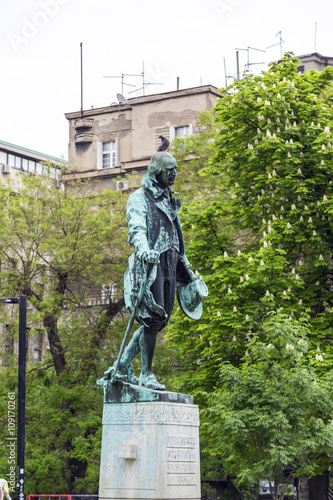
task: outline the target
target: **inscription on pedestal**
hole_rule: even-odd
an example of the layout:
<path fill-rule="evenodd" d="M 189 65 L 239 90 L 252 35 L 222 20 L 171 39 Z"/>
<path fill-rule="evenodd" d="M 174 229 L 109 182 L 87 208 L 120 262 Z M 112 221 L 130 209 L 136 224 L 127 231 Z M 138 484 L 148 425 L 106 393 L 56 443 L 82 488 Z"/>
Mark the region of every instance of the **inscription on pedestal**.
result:
<path fill-rule="evenodd" d="M 171 486 L 176 485 L 185 485 L 187 486 L 196 484 L 195 477 L 197 465 L 196 464 L 196 441 L 194 437 L 175 435 L 167 435 L 167 485 Z"/>

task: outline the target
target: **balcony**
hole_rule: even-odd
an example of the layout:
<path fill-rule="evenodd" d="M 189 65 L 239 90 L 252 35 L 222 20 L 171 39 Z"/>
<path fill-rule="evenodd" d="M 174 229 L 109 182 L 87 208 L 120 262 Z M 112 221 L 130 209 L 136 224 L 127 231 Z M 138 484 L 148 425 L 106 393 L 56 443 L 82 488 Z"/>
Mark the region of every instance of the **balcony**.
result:
<path fill-rule="evenodd" d="M 86 132 L 82 132 L 75 135 L 74 138 L 75 144 L 84 143 L 91 143 L 93 140 L 93 133 Z"/>

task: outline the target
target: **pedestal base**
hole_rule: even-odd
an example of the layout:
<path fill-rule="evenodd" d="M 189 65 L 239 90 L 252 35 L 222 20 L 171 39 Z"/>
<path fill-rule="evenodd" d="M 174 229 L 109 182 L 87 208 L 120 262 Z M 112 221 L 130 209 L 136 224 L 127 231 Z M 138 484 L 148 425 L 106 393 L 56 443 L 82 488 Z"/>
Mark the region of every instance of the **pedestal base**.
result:
<path fill-rule="evenodd" d="M 197 500 L 201 499 L 200 478 L 199 439 L 199 414 L 197 405 L 174 402 L 154 401 L 148 401 L 104 404 L 102 448 L 100 476 L 99 498 L 103 500 L 128 499 L 132 500 L 147 499 L 165 500 L 174 499 L 192 499 Z M 111 400 L 112 387 L 106 392 Z M 175 401 L 184 399 L 175 396 L 170 398 Z"/>

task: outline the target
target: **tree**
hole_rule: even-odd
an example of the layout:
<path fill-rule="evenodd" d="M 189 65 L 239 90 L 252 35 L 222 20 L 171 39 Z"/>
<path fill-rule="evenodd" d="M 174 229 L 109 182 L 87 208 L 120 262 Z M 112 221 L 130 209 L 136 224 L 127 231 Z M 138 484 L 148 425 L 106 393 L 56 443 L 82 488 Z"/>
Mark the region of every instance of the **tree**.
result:
<path fill-rule="evenodd" d="M 332 423 L 333 405 L 331 396 L 332 374 L 328 377 L 318 377 L 313 368 L 309 368 L 302 355 L 308 351 L 307 329 L 295 320 L 291 321 L 281 315 L 272 314 L 265 324 L 266 338 L 254 335 L 249 343 L 242 364 L 237 368 L 229 363 L 222 364 L 219 371 L 221 383 L 213 395 L 208 395 L 209 405 L 204 412 L 204 427 L 210 439 L 210 451 L 212 455 L 223 453 L 225 472 L 237 479 L 240 485 L 250 485 L 258 482 L 264 478 L 270 482 L 273 500 L 282 500 L 288 491 L 288 485 L 293 488 L 294 478 L 303 474 L 311 477 L 330 467 L 333 442 L 333 428 Z"/>
<path fill-rule="evenodd" d="M 194 191 L 193 200 L 182 212 L 183 229 L 187 239 L 187 250 L 191 261 L 207 283 L 210 293 L 206 301 L 202 318 L 197 324 L 178 314 L 168 335 L 171 343 L 181 351 L 185 368 L 183 375 L 179 380 L 181 389 L 192 393 L 202 408 L 210 407 L 211 402 L 206 395 L 218 393 L 221 383 L 220 372 L 226 361 L 238 371 L 244 366 L 245 355 L 254 337 L 262 338 L 267 345 L 271 343 L 266 328 L 271 313 L 282 314 L 291 324 L 300 325 L 307 323 L 309 348 L 304 355 L 318 376 L 325 376 L 331 371 L 333 341 L 331 323 L 332 291 L 332 195 L 333 153 L 331 141 L 332 109 L 331 93 L 333 74 L 332 68 L 327 68 L 322 72 L 311 71 L 301 75 L 298 71 L 298 60 L 287 53 L 280 64 L 272 63 L 268 71 L 257 77 L 250 76 L 229 87 L 214 109 L 216 133 L 211 136 L 216 153 L 208 166 L 198 174 L 212 187 L 207 199 Z M 209 454 L 209 445 L 203 449 Z M 220 457 L 226 457 L 222 448 Z"/>
<path fill-rule="evenodd" d="M 48 178 L 19 176 L 20 183 L 0 187 L 0 256 L 2 264 L 0 275 L 2 297 L 27 295 L 29 304 L 28 321 L 30 342 L 38 333 L 47 332 L 49 353 L 42 362 L 29 365 L 27 377 L 27 454 L 26 459 L 27 491 L 33 493 L 47 493 L 54 490 L 55 483 L 58 493 L 96 491 L 98 482 L 101 429 L 102 393 L 95 383 L 110 363 L 110 357 L 116 356 L 121 341 L 120 334 L 124 321 L 121 313 L 124 303 L 122 291 L 122 279 L 129 251 L 126 239 L 125 215 L 126 195 L 119 191 L 109 191 L 96 196 L 86 184 L 76 184 L 62 189 L 52 185 Z M 13 324 L 12 332 L 17 331 L 17 319 L 12 308 L 1 306 L 2 323 Z M 4 369 L 0 373 L 3 387 L 15 386 L 12 368 Z M 95 297 L 103 288 L 109 299 L 103 306 L 96 305 Z M 3 449 L 4 466 L 7 455 Z"/>

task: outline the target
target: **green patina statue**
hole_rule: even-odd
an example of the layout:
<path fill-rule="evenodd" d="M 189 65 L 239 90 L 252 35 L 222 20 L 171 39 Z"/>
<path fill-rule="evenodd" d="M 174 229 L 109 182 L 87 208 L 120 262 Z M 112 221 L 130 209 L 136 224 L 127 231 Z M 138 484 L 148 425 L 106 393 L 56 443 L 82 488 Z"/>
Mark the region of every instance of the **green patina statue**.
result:
<path fill-rule="evenodd" d="M 194 274 L 185 255 L 184 241 L 178 215 L 181 206 L 180 199 L 173 197 L 173 192 L 169 187 L 174 183 L 177 172 L 176 159 L 169 153 L 162 151 L 155 154 L 151 159 L 148 169 L 142 181 L 142 187 L 130 195 L 127 203 L 128 241 L 135 251 L 129 259 L 129 267 L 125 274 L 125 303 L 136 320 L 142 325 L 134 334 L 123 354 L 121 351 L 116 363 L 105 372 L 103 379 L 120 380 L 157 390 L 164 390 L 165 386 L 157 380 L 152 370 L 152 364 L 157 335 L 167 324 L 173 309 L 176 291 L 178 300 L 184 313 L 193 319 L 199 319 L 202 313 L 202 299 L 208 295 L 208 290 L 204 282 Z M 135 356 L 141 352 L 142 370 L 138 380 L 135 376 L 131 363 Z"/>

